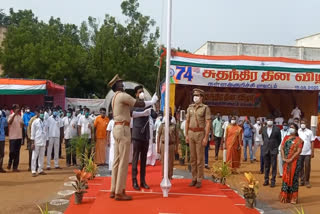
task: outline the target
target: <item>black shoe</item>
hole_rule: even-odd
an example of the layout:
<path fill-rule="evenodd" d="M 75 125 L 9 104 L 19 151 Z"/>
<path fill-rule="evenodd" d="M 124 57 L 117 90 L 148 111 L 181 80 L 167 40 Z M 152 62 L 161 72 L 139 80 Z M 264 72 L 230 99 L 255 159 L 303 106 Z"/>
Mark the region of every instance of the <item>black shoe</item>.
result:
<path fill-rule="evenodd" d="M 269 181 L 265 181 L 263 185 L 264 186 L 268 186 L 269 185 Z"/>
<path fill-rule="evenodd" d="M 0 173 L 6 173 L 6 171 L 2 168 L 0 168 Z"/>
<path fill-rule="evenodd" d="M 189 185 L 189 187 L 192 187 L 196 185 L 197 183 L 197 181 L 192 181 Z"/>
<path fill-rule="evenodd" d="M 132 184 L 134 189 L 136 190 L 140 190 L 140 188 L 136 179 L 133 179 Z"/>
<path fill-rule="evenodd" d="M 7 168 L 9 171 L 11 169 L 11 165 L 8 165 Z"/>
<path fill-rule="evenodd" d="M 140 187 L 146 189 L 150 189 L 150 187 L 144 182 L 142 183 L 141 183 Z"/>
<path fill-rule="evenodd" d="M 63 169 L 60 167 L 55 167 L 55 169 Z"/>
<path fill-rule="evenodd" d="M 209 170 L 211 168 L 207 165 L 204 167 Z"/>
<path fill-rule="evenodd" d="M 300 186 L 304 186 L 305 185 L 302 181 L 300 184 Z"/>
<path fill-rule="evenodd" d="M 273 181 L 270 186 L 272 188 L 276 187 L 275 186 L 275 183 Z"/>

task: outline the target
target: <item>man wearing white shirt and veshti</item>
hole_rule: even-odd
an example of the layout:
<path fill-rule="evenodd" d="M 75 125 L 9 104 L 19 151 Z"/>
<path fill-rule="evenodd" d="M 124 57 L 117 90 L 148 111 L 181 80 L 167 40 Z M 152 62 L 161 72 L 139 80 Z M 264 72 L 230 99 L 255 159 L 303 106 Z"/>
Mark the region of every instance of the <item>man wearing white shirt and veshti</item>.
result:
<path fill-rule="evenodd" d="M 114 125 L 114 121 L 112 115 L 112 113 L 110 113 L 109 116 L 110 120 L 107 127 L 107 146 L 111 147 L 108 149 L 110 150 L 105 150 L 109 152 L 109 156 L 108 165 L 109 165 L 108 167 L 110 171 L 112 170 L 114 157 L 114 145 L 115 143 L 112 131 L 113 131 Z"/>
<path fill-rule="evenodd" d="M 68 151 L 68 148 L 72 147 L 71 146 L 71 139 L 77 136 L 77 125 L 78 121 L 77 117 L 73 116 L 73 111 L 70 107 L 67 112 L 67 114 L 62 120 L 64 128 L 64 135 L 66 150 L 66 161 L 67 167 L 70 167 L 71 164 L 73 164 L 73 166 L 77 165 L 76 158 L 76 154 L 72 153 L 74 149 L 70 149 L 72 151 Z"/>
<path fill-rule="evenodd" d="M 293 117 L 294 118 L 296 118 L 300 119 L 301 117 L 301 111 L 296 104 L 295 107 L 292 111 L 291 114 Z"/>
<path fill-rule="evenodd" d="M 54 148 L 54 165 L 55 169 L 61 169 L 61 167 L 59 165 L 59 157 L 60 137 L 60 128 L 64 126 L 63 125 L 61 118 L 59 117 L 59 113 L 57 109 L 53 109 L 53 115 L 48 118 L 47 121 L 46 120 L 48 126 L 49 132 L 48 131 L 49 142 L 47 150 L 47 170 L 49 170 L 51 169 L 51 165 L 50 160 L 51 162 L 51 157 L 53 146 Z"/>
<path fill-rule="evenodd" d="M 301 127 L 298 131 L 299 136 L 304 142 L 302 151 L 300 154 L 299 161 L 301 165 L 300 178 L 300 185 L 302 186 L 306 185 L 307 188 L 311 188 L 310 182 L 311 162 L 311 158 L 314 158 L 314 145 L 313 140 L 314 142 L 315 138 L 312 131 L 306 127 L 306 120 L 301 120 L 300 123 L 301 123 Z"/>
<path fill-rule="evenodd" d="M 78 135 L 80 136 L 87 135 L 88 137 L 88 144 L 91 144 L 92 132 L 93 122 L 89 115 L 90 110 L 87 108 L 85 108 L 84 111 L 84 115 L 79 118 L 78 123 Z M 91 147 L 88 154 L 88 157 L 90 157 L 91 153 Z M 84 150 L 83 152 L 85 152 Z"/>
<path fill-rule="evenodd" d="M 254 130 L 254 141 L 253 158 L 255 162 L 256 160 L 256 153 L 259 147 L 260 147 L 260 151 L 261 151 L 261 147 L 263 144 L 262 136 L 259 132 L 262 127 L 261 123 L 261 119 L 259 118 L 257 118 L 256 122 L 253 126 Z M 260 156 L 260 161 L 261 161 L 261 157 Z M 261 156 L 263 155 L 259 155 Z"/>
<path fill-rule="evenodd" d="M 39 110 L 40 114 L 39 113 L 39 118 L 35 119 L 36 120 L 32 123 L 31 130 L 31 137 L 32 143 L 31 147 L 33 151 L 32 154 L 31 169 L 32 173 L 32 177 L 36 177 L 36 170 L 37 158 L 38 160 L 38 173 L 41 175 L 45 175 L 47 174 L 43 171 L 44 161 L 44 156 L 46 144 L 46 142 L 48 138 L 48 128 L 47 123 L 44 119 L 44 114 L 43 110 Z"/>

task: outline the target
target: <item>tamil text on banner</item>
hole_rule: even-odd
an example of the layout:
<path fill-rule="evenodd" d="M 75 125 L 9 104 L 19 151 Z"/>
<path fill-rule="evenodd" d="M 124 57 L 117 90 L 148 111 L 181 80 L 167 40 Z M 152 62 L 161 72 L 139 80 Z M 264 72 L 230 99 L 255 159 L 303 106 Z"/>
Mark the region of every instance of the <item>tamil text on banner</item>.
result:
<path fill-rule="evenodd" d="M 257 108 L 261 107 L 261 102 L 262 98 L 261 94 L 257 93 L 239 93 L 219 92 L 206 92 L 205 94 L 206 100 L 205 98 L 205 103 L 210 106 L 232 107 L 238 107 L 253 108 Z"/>
<path fill-rule="evenodd" d="M 171 81 L 177 84 L 181 84 L 207 86 L 219 87 L 240 88 L 276 89 L 301 90 L 320 90 L 320 61 L 307 61 L 284 58 L 237 56 L 227 56 L 223 57 L 215 56 L 202 56 L 177 52 L 171 59 L 171 67 L 170 71 L 171 77 Z"/>

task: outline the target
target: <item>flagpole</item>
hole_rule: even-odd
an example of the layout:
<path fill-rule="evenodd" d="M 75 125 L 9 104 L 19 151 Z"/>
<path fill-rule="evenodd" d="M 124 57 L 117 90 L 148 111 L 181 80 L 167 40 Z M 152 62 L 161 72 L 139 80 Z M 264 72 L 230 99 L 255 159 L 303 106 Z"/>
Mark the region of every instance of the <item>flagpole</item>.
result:
<path fill-rule="evenodd" d="M 170 69 L 171 47 L 171 33 L 172 11 L 172 0 L 168 0 L 167 11 L 167 43 L 166 64 L 166 86 L 165 91 L 166 89 L 165 96 L 165 133 L 164 160 L 162 160 L 164 164 L 164 172 L 163 179 L 160 185 L 162 189 L 163 193 L 163 197 L 168 197 L 168 194 L 171 187 L 171 185 L 170 181 L 168 177 L 168 164 L 169 136 L 169 114 L 170 82 Z"/>

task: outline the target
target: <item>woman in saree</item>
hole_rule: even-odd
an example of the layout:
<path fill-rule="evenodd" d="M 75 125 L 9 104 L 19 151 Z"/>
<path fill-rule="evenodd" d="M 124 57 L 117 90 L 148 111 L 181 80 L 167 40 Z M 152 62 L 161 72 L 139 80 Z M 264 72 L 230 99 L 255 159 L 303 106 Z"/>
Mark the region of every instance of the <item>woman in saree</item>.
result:
<path fill-rule="evenodd" d="M 286 136 L 283 140 L 281 146 L 281 153 L 283 161 L 283 175 L 282 179 L 283 181 L 280 196 L 280 201 L 283 203 L 289 203 L 296 204 L 298 201 L 299 174 L 300 170 L 300 163 L 298 160 L 303 147 L 303 141 L 298 136 L 298 126 L 295 124 L 291 124 L 289 131 L 290 135 Z"/>
<path fill-rule="evenodd" d="M 225 145 L 227 150 L 227 158 L 226 162 L 229 163 L 232 169 L 232 173 L 237 173 L 236 169 L 240 167 L 241 150 L 242 132 L 242 128 L 236 124 L 236 118 L 232 116 L 231 121 L 231 122 L 226 129 L 225 141 Z"/>

